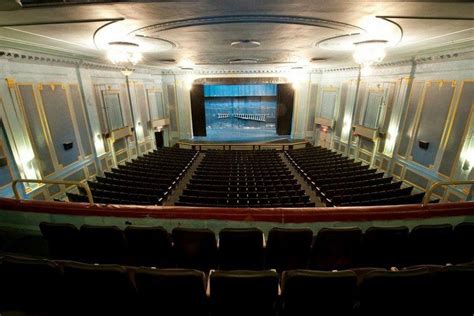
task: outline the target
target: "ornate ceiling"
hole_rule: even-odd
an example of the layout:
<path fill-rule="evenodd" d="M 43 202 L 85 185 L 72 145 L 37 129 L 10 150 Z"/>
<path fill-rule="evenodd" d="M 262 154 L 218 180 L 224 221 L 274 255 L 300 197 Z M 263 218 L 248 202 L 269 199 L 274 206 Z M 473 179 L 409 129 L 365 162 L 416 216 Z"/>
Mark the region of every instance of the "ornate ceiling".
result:
<path fill-rule="evenodd" d="M 430 51 L 441 51 L 455 47 L 465 48 L 474 46 L 474 3 L 378 1 L 371 2 L 311 0 L 282 1 L 272 0 L 215 1 L 136 1 L 132 3 L 116 3 L 34 6 L 12 10 L 11 3 L 2 8 L 11 11 L 0 11 L 0 46 L 19 48 L 93 60 L 103 59 L 109 42 L 118 41 L 131 41 L 139 44 L 144 56 L 143 64 L 168 69 L 177 69 L 181 66 L 197 69 L 250 69 L 254 67 L 270 69 L 321 68 L 353 65 L 352 54 L 353 42 L 375 39 L 388 41 L 387 60 L 406 58 Z"/>

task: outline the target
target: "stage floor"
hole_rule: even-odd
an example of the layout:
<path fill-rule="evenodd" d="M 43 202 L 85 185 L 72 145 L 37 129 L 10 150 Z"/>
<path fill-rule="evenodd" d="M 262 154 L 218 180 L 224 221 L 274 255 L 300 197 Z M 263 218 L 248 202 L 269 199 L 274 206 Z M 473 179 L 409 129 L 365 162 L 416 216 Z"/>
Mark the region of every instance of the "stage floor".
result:
<path fill-rule="evenodd" d="M 275 130 L 249 129 L 242 129 L 238 130 L 234 129 L 219 129 L 211 130 L 207 129 L 207 136 L 196 136 L 191 140 L 187 140 L 185 141 L 196 143 L 253 143 L 258 142 L 262 143 L 271 142 L 286 142 L 290 140 L 290 136 L 282 136 L 276 134 Z"/>

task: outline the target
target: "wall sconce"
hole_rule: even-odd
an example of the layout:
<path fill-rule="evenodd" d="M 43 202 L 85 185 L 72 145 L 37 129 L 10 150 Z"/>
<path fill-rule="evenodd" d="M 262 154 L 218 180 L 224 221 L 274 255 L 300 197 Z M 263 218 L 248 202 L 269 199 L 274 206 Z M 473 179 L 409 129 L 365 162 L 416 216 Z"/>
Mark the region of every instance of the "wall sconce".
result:
<path fill-rule="evenodd" d="M 468 160 L 465 160 L 462 166 L 462 170 L 467 171 L 471 170 L 471 166 Z"/>
<path fill-rule="evenodd" d="M 63 143 L 63 147 L 65 151 L 66 149 L 66 151 L 72 149 L 73 147 L 73 142 L 65 142 L 67 143 Z"/>
<path fill-rule="evenodd" d="M 429 146 L 429 142 L 420 140 L 419 143 L 419 147 L 422 149 L 427 150 Z"/>

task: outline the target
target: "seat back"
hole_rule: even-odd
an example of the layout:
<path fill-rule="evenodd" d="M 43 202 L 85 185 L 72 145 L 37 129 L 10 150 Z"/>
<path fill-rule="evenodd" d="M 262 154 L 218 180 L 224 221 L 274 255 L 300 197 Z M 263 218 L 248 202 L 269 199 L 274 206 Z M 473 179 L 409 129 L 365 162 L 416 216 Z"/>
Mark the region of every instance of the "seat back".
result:
<path fill-rule="evenodd" d="M 146 268 L 141 268 L 134 273 L 138 296 L 138 305 L 141 309 L 140 315 L 207 315 L 208 312 L 207 305 L 205 275 L 203 272 L 195 270 L 171 269 L 166 269 L 158 270 Z"/>
<path fill-rule="evenodd" d="M 281 271 L 297 269 L 304 269 L 307 267 L 311 250 L 311 246 L 313 235 L 312 231 L 309 229 L 297 229 L 277 228 L 273 228 L 269 231 L 266 248 L 266 269 L 276 269 L 277 271 Z"/>
<path fill-rule="evenodd" d="M 452 262 L 451 250 L 452 242 L 452 226 L 449 224 L 445 224 L 441 225 L 420 225 L 413 228 L 410 234 L 409 242 L 410 248 L 410 259 L 413 264 L 444 264 Z"/>
<path fill-rule="evenodd" d="M 129 251 L 131 261 L 134 265 L 141 266 L 168 267 L 172 267 L 173 263 L 173 252 L 171 238 L 170 234 L 162 227 L 148 227 L 128 226 L 124 231 Z"/>
<path fill-rule="evenodd" d="M 126 270 L 123 266 L 113 265 L 105 265 L 89 264 L 73 262 L 68 262 L 63 265 L 64 277 L 64 295 L 65 309 L 62 315 L 132 315 L 134 306 L 136 305 L 136 292 Z"/>
<path fill-rule="evenodd" d="M 263 246 L 264 242 L 263 232 L 257 228 L 235 228 L 224 228 L 219 233 L 219 268 L 222 270 L 258 270 L 263 268 L 264 250 Z"/>
<path fill-rule="evenodd" d="M 83 260 L 86 262 L 95 263 L 118 264 L 126 263 L 127 253 L 127 249 L 124 235 L 122 230 L 115 226 L 102 226 L 84 225 L 80 228 L 83 253 Z"/>
<path fill-rule="evenodd" d="M 449 266 L 439 270 L 436 272 L 435 277 L 434 295 L 432 301 L 437 312 L 437 315 L 474 315 L 474 309 L 473 288 L 474 280 L 474 265 Z"/>
<path fill-rule="evenodd" d="M 350 268 L 355 266 L 360 247 L 360 243 L 362 232 L 359 228 L 351 227 L 347 228 L 324 228 L 319 231 L 313 242 L 310 264 L 310 269 L 325 270 L 331 270 L 336 269 L 338 270 Z"/>
<path fill-rule="evenodd" d="M 176 262 L 178 267 L 183 268 L 196 269 L 207 273 L 211 269 L 216 268 L 217 256 L 217 244 L 214 232 L 208 229 L 194 229 L 178 227 L 172 230 L 172 235 L 174 246 Z"/>
<path fill-rule="evenodd" d="M 58 265 L 51 261 L 46 260 L 15 257 L 4 257 L 0 266 L 0 313 L 3 311 L 20 311 L 35 314 L 49 314 L 53 315 L 57 310 L 58 306 L 61 283 L 61 272 Z"/>
<path fill-rule="evenodd" d="M 360 309 L 363 315 L 373 316 L 378 315 L 385 315 L 389 316 L 402 315 L 433 315 L 433 297 L 434 273 L 424 269 L 393 271 L 377 271 L 369 272 L 363 279 L 360 289 L 361 293 L 360 302 Z"/>
<path fill-rule="evenodd" d="M 357 277 L 355 273 L 351 271 L 344 271 L 334 272 L 307 270 L 292 270 L 283 272 L 282 281 L 282 315 L 308 315 L 312 312 L 318 315 L 350 315 L 354 307 L 354 299 L 357 286 Z"/>
<path fill-rule="evenodd" d="M 278 285 L 279 281 L 277 273 L 272 271 L 216 271 L 210 275 L 210 292 L 211 316 L 228 316 L 247 315 L 274 316 L 276 312 L 278 293 Z"/>
<path fill-rule="evenodd" d="M 360 261 L 362 265 L 368 266 L 389 268 L 393 266 L 402 266 L 407 264 L 408 241 L 409 231 L 407 227 L 403 226 L 392 227 L 371 227 L 367 229 L 362 238 L 362 248 Z"/>
<path fill-rule="evenodd" d="M 474 261 L 474 247 L 471 245 L 474 241 L 474 222 L 466 222 L 458 224 L 454 229 L 453 234 L 453 258 L 454 262 L 461 263 L 471 262 Z"/>
<path fill-rule="evenodd" d="M 80 258 L 81 251 L 80 244 L 80 232 L 74 225 L 70 224 L 41 222 L 39 226 L 42 234 L 47 241 L 48 245 L 49 253 L 52 259 L 67 260 L 76 260 Z"/>

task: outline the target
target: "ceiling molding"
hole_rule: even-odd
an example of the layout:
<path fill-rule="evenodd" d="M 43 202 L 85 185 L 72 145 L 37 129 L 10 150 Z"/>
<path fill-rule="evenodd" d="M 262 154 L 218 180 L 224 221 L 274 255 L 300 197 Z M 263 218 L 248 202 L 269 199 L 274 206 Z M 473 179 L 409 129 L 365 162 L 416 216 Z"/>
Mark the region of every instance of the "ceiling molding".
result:
<path fill-rule="evenodd" d="M 332 29 L 345 32 L 356 32 L 365 31 L 364 29 L 358 26 L 342 22 L 331 20 L 309 17 L 278 15 L 231 15 L 227 16 L 213 16 L 170 21 L 154 24 L 140 28 L 130 32 L 129 35 L 143 35 L 143 33 L 155 33 L 170 30 L 195 26 L 200 26 L 220 24 L 239 23 L 271 23 L 290 24 L 312 26 Z"/>

